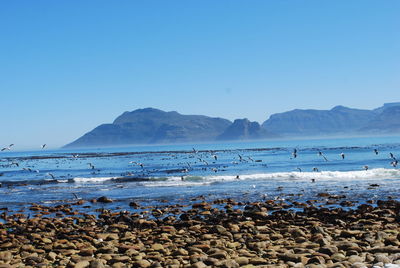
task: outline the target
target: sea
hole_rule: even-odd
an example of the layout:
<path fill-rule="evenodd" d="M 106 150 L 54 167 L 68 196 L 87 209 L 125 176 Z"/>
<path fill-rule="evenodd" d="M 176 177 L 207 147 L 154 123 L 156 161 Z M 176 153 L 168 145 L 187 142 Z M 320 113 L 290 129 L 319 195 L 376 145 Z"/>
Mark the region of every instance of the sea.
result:
<path fill-rule="evenodd" d="M 322 206 L 339 206 L 328 202 L 322 193 L 339 196 L 356 205 L 367 202 L 372 204 L 378 200 L 400 199 L 400 170 L 396 158 L 400 156 L 400 136 L 390 137 L 368 137 L 317 139 L 300 139 L 221 143 L 167 145 L 130 146 L 113 148 L 70 149 L 25 151 L 4 151 L 0 153 L 0 209 L 11 211 L 23 211 L 33 204 L 52 205 L 79 200 L 95 200 L 103 195 L 114 201 L 110 203 L 88 203 L 87 209 L 102 208 L 129 210 L 131 202 L 152 206 L 159 206 L 163 204 L 189 204 L 200 197 L 206 200 L 211 200 L 231 198 L 241 202 L 253 202 L 263 200 L 274 200 L 304 202 L 315 200 Z"/>

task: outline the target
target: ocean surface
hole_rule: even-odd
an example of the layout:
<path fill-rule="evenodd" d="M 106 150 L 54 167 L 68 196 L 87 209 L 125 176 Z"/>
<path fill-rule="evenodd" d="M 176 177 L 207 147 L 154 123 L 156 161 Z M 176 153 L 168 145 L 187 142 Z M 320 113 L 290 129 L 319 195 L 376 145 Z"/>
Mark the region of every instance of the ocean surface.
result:
<path fill-rule="evenodd" d="M 155 205 L 169 203 L 186 203 L 199 196 L 211 200 L 230 197 L 245 202 L 266 199 L 293 200 L 301 202 L 318 198 L 320 193 L 326 193 L 343 196 L 356 204 L 372 200 L 400 198 L 400 163 L 397 167 L 395 157 L 400 157 L 400 137 L 355 138 L 284 140 L 249 142 L 147 146 L 139 146 L 118 148 L 71 150 L 5 151 L 0 153 L 0 207 L 12 211 L 22 210 L 32 203 L 53 204 L 76 201 L 78 199 L 91 200 L 105 195 L 115 201 L 109 204 L 93 204 L 93 206 L 126 209 L 130 209 L 129 203 L 133 201 L 143 204 Z M 327 200 L 320 200 L 321 204 Z"/>

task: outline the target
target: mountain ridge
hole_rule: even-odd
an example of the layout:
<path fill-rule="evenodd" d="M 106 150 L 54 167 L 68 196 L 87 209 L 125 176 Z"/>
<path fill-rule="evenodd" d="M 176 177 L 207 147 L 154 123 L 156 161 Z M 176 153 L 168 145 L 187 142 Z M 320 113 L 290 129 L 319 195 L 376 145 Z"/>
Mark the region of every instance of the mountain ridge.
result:
<path fill-rule="evenodd" d="M 124 112 L 111 123 L 107 124 L 101 124 L 74 141 L 64 146 L 66 148 L 125 145 L 132 144 L 163 144 L 197 142 L 247 140 L 268 139 L 282 137 L 327 136 L 343 135 L 390 134 L 400 133 L 400 102 L 386 103 L 382 106 L 371 110 L 361 109 L 356 109 L 338 105 L 329 110 L 305 109 L 296 109 L 286 112 L 273 114 L 261 124 L 249 120 L 245 118 L 232 121 L 218 117 L 211 117 L 203 115 L 184 115 L 174 111 L 167 112 L 151 107 L 139 109 L 129 112 Z"/>

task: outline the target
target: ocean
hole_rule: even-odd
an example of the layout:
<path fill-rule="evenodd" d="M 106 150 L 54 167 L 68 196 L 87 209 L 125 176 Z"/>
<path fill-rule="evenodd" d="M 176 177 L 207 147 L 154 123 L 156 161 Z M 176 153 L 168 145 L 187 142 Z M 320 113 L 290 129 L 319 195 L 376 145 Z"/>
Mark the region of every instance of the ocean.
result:
<path fill-rule="evenodd" d="M 132 210 L 128 203 L 133 202 L 155 206 L 161 204 L 187 204 L 197 197 L 212 200 L 223 198 L 233 198 L 238 201 L 247 202 L 269 199 L 302 202 L 317 199 L 319 203 L 328 207 L 338 205 L 328 203 L 322 192 L 344 197 L 355 205 L 365 202 L 373 202 L 380 199 L 400 199 L 400 165 L 396 167 L 396 156 L 400 156 L 400 137 L 364 137 L 356 138 L 283 140 L 247 142 L 122 147 L 114 148 L 75 150 L 6 151 L 0 153 L 0 207 L 12 211 L 22 211 L 34 203 L 55 205 L 59 203 L 73 202 L 78 199 L 91 200 L 104 195 L 114 201 L 108 204 L 98 203 L 86 207 L 93 212 L 93 207 Z"/>

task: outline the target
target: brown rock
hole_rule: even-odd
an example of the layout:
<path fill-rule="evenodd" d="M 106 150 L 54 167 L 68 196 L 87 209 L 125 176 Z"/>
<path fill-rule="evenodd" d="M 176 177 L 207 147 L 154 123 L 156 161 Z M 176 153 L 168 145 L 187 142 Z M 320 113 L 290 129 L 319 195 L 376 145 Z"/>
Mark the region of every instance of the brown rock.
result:
<path fill-rule="evenodd" d="M 82 261 L 77 262 L 74 266 L 74 268 L 82 268 L 89 267 L 90 265 L 89 261 L 84 260 Z"/>

